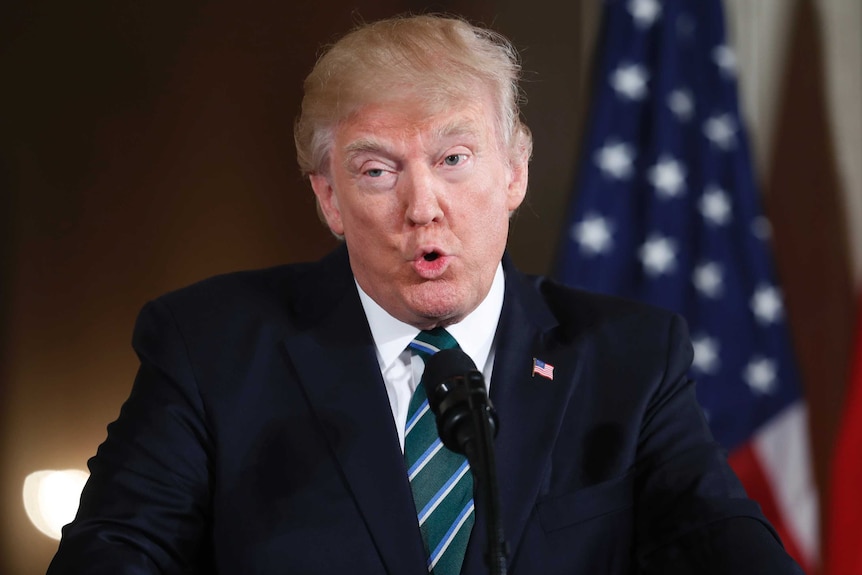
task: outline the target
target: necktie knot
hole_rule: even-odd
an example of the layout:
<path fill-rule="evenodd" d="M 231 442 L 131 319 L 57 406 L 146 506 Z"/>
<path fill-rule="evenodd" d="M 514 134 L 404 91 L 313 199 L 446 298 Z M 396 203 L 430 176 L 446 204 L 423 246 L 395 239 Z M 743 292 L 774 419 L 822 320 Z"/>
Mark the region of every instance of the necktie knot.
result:
<path fill-rule="evenodd" d="M 412 351 L 420 356 L 424 361 L 439 351 L 458 347 L 458 343 L 446 329 L 441 327 L 438 327 L 431 330 L 425 330 L 420 332 L 409 345 Z"/>

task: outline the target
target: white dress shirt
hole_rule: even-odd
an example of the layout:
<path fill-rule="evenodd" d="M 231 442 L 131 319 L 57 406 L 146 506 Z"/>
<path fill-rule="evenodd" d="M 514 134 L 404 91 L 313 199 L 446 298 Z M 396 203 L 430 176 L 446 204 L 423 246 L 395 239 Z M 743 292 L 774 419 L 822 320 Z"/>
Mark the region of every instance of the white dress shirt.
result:
<path fill-rule="evenodd" d="M 421 330 L 392 317 L 356 284 L 375 344 L 377 358 L 385 384 L 402 451 L 404 447 L 404 433 L 409 405 L 412 395 L 419 383 L 424 366 L 422 359 L 412 354 L 407 346 Z M 494 357 L 494 338 L 502 309 L 505 286 L 502 266 L 498 265 L 489 293 L 476 309 L 458 323 L 445 327 L 462 349 L 483 373 L 486 384 L 489 390 Z"/>

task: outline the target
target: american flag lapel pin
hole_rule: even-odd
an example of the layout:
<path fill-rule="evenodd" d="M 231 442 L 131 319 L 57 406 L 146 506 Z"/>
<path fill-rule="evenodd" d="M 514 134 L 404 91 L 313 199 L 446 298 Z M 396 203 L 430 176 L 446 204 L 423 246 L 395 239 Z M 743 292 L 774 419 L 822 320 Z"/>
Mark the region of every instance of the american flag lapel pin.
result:
<path fill-rule="evenodd" d="M 540 360 L 536 358 L 533 358 L 533 364 L 532 375 L 533 377 L 537 374 L 550 380 L 553 380 L 553 376 L 554 366 Z"/>

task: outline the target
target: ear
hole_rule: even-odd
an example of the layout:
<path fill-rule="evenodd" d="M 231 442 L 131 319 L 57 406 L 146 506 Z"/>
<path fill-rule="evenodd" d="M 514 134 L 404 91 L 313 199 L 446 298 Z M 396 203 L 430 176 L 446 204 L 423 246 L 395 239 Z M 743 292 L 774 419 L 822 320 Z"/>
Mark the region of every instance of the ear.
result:
<path fill-rule="evenodd" d="M 526 195 L 528 179 L 529 153 L 519 150 L 510 161 L 509 172 L 509 181 L 507 191 L 507 205 L 510 213 L 514 212 L 522 203 Z"/>
<path fill-rule="evenodd" d="M 328 177 L 320 174 L 311 174 L 309 178 L 316 197 L 319 211 L 333 234 L 343 237 L 344 229 L 336 193 Z"/>

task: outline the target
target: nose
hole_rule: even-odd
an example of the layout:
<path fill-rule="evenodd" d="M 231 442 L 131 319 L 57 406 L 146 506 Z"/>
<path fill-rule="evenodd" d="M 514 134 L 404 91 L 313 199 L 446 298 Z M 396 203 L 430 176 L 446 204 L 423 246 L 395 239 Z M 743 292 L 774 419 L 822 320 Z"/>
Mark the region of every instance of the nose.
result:
<path fill-rule="evenodd" d="M 418 168 L 410 171 L 403 180 L 403 195 L 405 206 L 405 217 L 409 225 L 420 226 L 428 225 L 439 220 L 444 216 L 439 196 L 441 183 L 436 181 L 431 170 L 427 168 Z"/>

